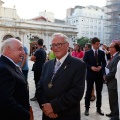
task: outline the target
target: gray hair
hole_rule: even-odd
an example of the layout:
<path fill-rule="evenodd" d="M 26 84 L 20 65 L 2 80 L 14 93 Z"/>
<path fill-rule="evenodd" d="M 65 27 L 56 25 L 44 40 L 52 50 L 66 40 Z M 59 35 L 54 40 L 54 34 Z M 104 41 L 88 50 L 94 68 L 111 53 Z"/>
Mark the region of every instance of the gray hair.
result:
<path fill-rule="evenodd" d="M 66 43 L 67 41 L 69 43 L 68 37 L 65 35 L 61 33 L 54 33 L 52 36 L 52 40 L 57 36 L 63 37 Z"/>
<path fill-rule="evenodd" d="M 17 41 L 16 40 L 20 42 L 20 41 L 14 38 L 8 38 L 6 41 L 5 39 L 1 46 L 1 53 L 3 54 L 7 46 L 8 48 L 8 46 L 13 49 L 14 49 L 15 45 L 16 46 L 15 42 L 11 42 L 13 41 Z"/>

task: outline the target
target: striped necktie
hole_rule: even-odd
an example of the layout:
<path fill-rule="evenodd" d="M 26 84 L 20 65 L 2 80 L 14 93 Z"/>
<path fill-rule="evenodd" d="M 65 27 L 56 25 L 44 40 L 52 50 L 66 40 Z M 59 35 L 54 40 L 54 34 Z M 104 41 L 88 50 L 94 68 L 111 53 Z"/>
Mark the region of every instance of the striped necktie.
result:
<path fill-rule="evenodd" d="M 61 64 L 60 61 L 57 61 L 55 66 L 54 69 L 54 74 L 57 72 L 60 67 Z"/>

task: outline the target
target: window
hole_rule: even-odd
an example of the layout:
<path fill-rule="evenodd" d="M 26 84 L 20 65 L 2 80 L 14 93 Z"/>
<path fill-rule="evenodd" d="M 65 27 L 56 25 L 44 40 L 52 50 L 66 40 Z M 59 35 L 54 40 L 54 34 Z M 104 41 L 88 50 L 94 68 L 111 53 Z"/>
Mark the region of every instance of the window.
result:
<path fill-rule="evenodd" d="M 84 22 L 84 18 L 82 18 L 82 22 Z"/>
<path fill-rule="evenodd" d="M 101 30 L 101 27 L 98 27 L 98 30 Z"/>
<path fill-rule="evenodd" d="M 94 35 L 97 35 L 97 32 L 94 32 Z"/>
<path fill-rule="evenodd" d="M 90 35 L 93 35 L 93 32 L 90 32 Z"/>
<path fill-rule="evenodd" d="M 98 32 L 98 36 L 101 36 L 101 34 L 102 33 Z"/>
<path fill-rule="evenodd" d="M 95 20 L 94 23 L 97 23 L 97 20 Z"/>
<path fill-rule="evenodd" d="M 94 26 L 94 29 L 97 29 L 97 26 Z"/>
<path fill-rule="evenodd" d="M 84 34 L 84 31 L 82 31 L 82 34 Z"/>
<path fill-rule="evenodd" d="M 92 24 L 91 26 L 90 24 L 90 28 L 93 28 Z"/>
<path fill-rule="evenodd" d="M 93 22 L 93 19 L 90 19 L 90 22 Z"/>

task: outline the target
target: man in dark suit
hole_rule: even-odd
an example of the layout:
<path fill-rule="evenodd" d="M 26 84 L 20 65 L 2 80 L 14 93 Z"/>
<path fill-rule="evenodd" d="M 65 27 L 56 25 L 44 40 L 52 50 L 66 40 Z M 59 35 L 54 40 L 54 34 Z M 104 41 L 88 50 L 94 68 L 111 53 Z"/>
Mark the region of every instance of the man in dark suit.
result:
<path fill-rule="evenodd" d="M 34 61 L 35 62 L 33 66 L 33 69 L 31 69 L 35 72 L 34 73 L 35 87 L 37 87 L 37 85 L 40 79 L 42 70 L 42 67 L 46 60 L 46 55 L 47 57 L 46 52 L 43 48 L 43 39 L 39 39 L 37 42 L 38 44 L 38 48 L 35 52 L 33 56 L 31 57 L 31 61 Z M 36 100 L 36 95 L 34 97 L 29 100 L 34 101 Z M 35 93 L 36 94 L 36 90 Z"/>
<path fill-rule="evenodd" d="M 120 54 L 119 50 L 120 52 L 120 47 L 118 43 L 114 42 L 112 44 L 111 42 L 109 49 L 111 56 L 113 56 L 112 60 L 111 60 L 107 66 L 107 67 L 109 70 L 108 74 L 105 76 L 105 80 L 107 81 L 108 91 L 109 97 L 109 101 L 111 113 L 110 114 L 106 114 L 106 116 L 111 117 L 111 120 L 119 120 L 119 113 L 118 104 L 118 100 L 117 85 L 117 81 L 115 77 L 116 72 L 117 68 L 117 64 L 120 59 Z"/>
<path fill-rule="evenodd" d="M 3 120 L 30 120 L 30 114 L 29 110 L 30 110 L 29 100 L 29 96 L 28 85 L 23 74 L 19 69 L 17 63 L 21 61 L 24 54 L 24 52 L 22 44 L 19 40 L 17 40 L 14 38 L 10 38 L 3 42 L 2 46 L 1 47 L 2 54 L 0 58 L 0 97 L 0 119 Z"/>
<path fill-rule="evenodd" d="M 85 76 L 86 66 L 84 62 L 76 58 L 74 58 L 68 54 L 68 46 L 69 48 L 68 38 L 66 35 L 59 33 L 55 33 L 52 37 L 52 42 L 51 46 L 54 53 L 56 57 L 56 59 L 48 61 L 48 62 L 44 64 L 42 73 L 40 81 L 38 85 L 37 92 L 37 99 L 40 106 L 43 112 L 43 119 L 41 120 L 80 120 L 80 100 L 82 99 L 84 91 L 85 83 Z M 57 66 L 56 68 L 56 63 L 61 63 Z M 59 68 L 59 69 L 57 68 L 58 66 Z"/>
<path fill-rule="evenodd" d="M 96 88 L 96 95 L 97 99 L 96 101 L 97 113 L 101 115 L 105 115 L 104 114 L 101 109 L 101 104 L 102 94 L 101 96 L 103 85 L 103 76 L 105 73 L 105 68 L 106 64 L 105 57 L 105 53 L 103 51 L 99 50 L 100 42 L 100 40 L 98 38 L 94 37 L 91 41 L 92 45 L 92 49 L 86 52 L 85 51 L 85 55 L 83 59 L 86 63 L 87 64 L 87 68 L 86 79 L 87 85 L 85 99 L 85 115 L 89 115 L 89 111 L 90 103 L 91 94 L 94 82 L 95 82 Z"/>

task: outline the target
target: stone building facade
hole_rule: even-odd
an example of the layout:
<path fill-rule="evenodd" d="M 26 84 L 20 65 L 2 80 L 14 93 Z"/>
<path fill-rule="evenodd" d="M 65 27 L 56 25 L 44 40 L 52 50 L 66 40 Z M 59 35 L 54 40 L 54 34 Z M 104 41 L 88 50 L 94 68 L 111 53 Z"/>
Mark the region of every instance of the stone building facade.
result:
<path fill-rule="evenodd" d="M 69 38 L 70 46 L 73 47 L 73 44 L 72 37 L 76 37 L 77 35 L 77 28 L 75 26 L 64 24 L 53 23 L 47 20 L 47 21 L 43 18 L 45 17 L 41 17 L 40 20 L 35 20 L 29 19 L 31 20 L 20 19 L 20 17 L 18 16 L 15 8 L 8 8 L 2 7 L 3 2 L 0 0 L 0 44 L 5 40 L 8 38 L 15 37 L 20 37 L 24 45 L 28 48 L 30 55 L 32 54 L 32 53 L 37 47 L 36 41 L 40 38 L 42 38 L 44 41 L 44 46 L 45 44 L 48 50 L 50 49 L 51 38 L 52 34 L 57 33 L 55 32 L 60 32 L 66 34 Z"/>

